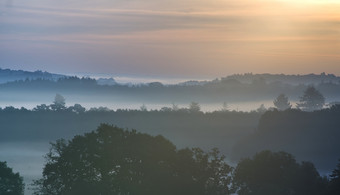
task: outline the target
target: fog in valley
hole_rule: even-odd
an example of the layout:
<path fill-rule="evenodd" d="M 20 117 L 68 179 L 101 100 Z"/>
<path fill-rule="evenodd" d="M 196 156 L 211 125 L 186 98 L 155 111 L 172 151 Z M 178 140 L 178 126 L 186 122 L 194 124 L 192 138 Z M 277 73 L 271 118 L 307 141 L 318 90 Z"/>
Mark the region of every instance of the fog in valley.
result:
<path fill-rule="evenodd" d="M 254 75 L 232 76 L 233 80 L 220 79 L 209 81 L 192 81 L 178 84 L 166 85 L 159 83 L 121 84 L 115 83 L 100 85 L 98 80 L 89 78 L 63 77 L 56 80 L 46 79 L 28 79 L 0 84 L 2 92 L 0 99 L 0 128 L 1 132 L 0 143 L 0 158 L 6 160 L 15 172 L 19 172 L 23 176 L 27 194 L 34 193 L 32 182 L 42 177 L 42 171 L 46 161 L 44 157 L 48 153 L 52 143 L 61 138 L 70 140 L 75 136 L 94 131 L 100 124 L 111 124 L 124 129 L 134 130 L 154 136 L 161 135 L 168 139 L 179 149 L 199 147 L 206 151 L 216 147 L 226 157 L 225 162 L 232 166 L 236 166 L 241 159 L 248 158 L 264 150 L 289 152 L 296 157 L 297 161 L 311 161 L 322 176 L 327 176 L 333 170 L 340 155 L 338 140 L 340 136 L 339 130 L 339 107 L 336 100 L 340 99 L 338 78 L 331 75 L 313 75 L 315 80 L 309 79 L 307 84 L 302 84 L 304 76 L 296 76 L 295 84 L 289 77 L 261 75 L 276 79 L 268 82 L 262 77 L 258 78 Z M 315 98 L 321 97 L 320 103 L 306 104 L 304 96 L 314 94 Z M 249 81 L 249 76 L 255 80 Z M 291 82 L 284 83 L 286 79 Z"/>

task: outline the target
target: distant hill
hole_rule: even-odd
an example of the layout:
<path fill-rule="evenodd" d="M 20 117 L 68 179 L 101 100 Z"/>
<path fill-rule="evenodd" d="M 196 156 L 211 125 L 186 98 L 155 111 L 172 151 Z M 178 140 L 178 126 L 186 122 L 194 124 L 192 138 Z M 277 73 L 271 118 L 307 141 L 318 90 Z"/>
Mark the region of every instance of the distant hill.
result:
<path fill-rule="evenodd" d="M 34 80 L 45 80 L 56 81 L 62 78 L 68 78 L 73 76 L 68 76 L 61 74 L 56 74 L 44 71 L 44 72 L 39 70 L 37 71 L 30 71 L 18 70 L 4 69 L 0 68 L 0 84 L 16 81 Z M 99 78 L 96 80 L 98 85 L 115 85 L 118 83 L 112 78 Z"/>
<path fill-rule="evenodd" d="M 222 82 L 224 80 L 237 80 L 243 83 L 251 83 L 255 82 L 262 81 L 269 83 L 279 82 L 287 84 L 296 85 L 302 84 L 307 85 L 311 84 L 330 83 L 328 82 L 335 83 L 340 83 L 340 77 L 336 76 L 333 74 L 328 74 L 324 73 L 318 74 L 294 75 L 276 74 L 271 74 L 267 73 L 263 74 L 257 74 L 247 73 L 245 74 L 236 74 L 221 78 Z"/>
<path fill-rule="evenodd" d="M 335 102 L 339 102 L 340 98 L 340 77 L 330 74 L 291 75 L 257 74 L 253 74 L 233 75 L 222 78 L 209 81 L 190 81 L 176 84 L 166 85 L 159 82 L 143 83 L 133 85 L 117 83 L 113 78 L 97 78 L 68 76 L 39 71 L 32 72 L 17 70 L 0 69 L 0 90 L 3 92 L 0 97 L 0 102 L 11 100 L 15 97 L 16 101 L 27 101 L 28 96 L 33 100 L 44 102 L 51 99 L 52 94 L 61 93 L 69 99 L 77 100 L 77 102 L 85 101 L 90 102 L 95 101 L 99 102 L 108 101 L 140 102 L 144 103 L 161 104 L 174 102 L 178 104 L 186 104 L 192 101 L 203 103 L 213 103 L 213 104 L 226 102 L 231 104 L 241 102 L 255 102 L 272 101 L 281 93 L 285 94 L 292 103 L 297 102 L 309 84 L 313 84 L 325 97 L 327 103 Z"/>
<path fill-rule="evenodd" d="M 61 78 L 67 77 L 67 76 L 59 74 L 53 74 L 48 72 L 38 71 L 31 72 L 31 71 L 16 70 L 6 69 L 1 69 L 0 67 L 0 83 L 4 83 L 22 80 L 27 80 L 25 79 L 32 80 L 40 79 L 47 80 L 51 80 L 55 81 Z"/>
<path fill-rule="evenodd" d="M 268 83 L 266 84 L 274 83 L 278 83 L 294 85 L 317 85 L 323 83 L 331 83 L 340 84 L 340 77 L 333 74 L 328 74 L 324 73 L 318 74 L 294 75 L 278 74 L 272 74 L 266 73 L 260 74 L 247 73 L 243 74 L 235 74 L 208 81 L 200 81 L 192 80 L 176 84 L 182 86 L 199 86 L 215 84 L 224 83 L 228 83 L 232 82 L 237 83 L 251 84 Z"/>
<path fill-rule="evenodd" d="M 187 81 L 179 83 L 178 84 L 178 85 L 183 86 L 194 86 L 199 85 L 201 86 L 206 84 L 210 82 L 208 81 L 201 81 L 189 80 L 191 81 Z"/>
<path fill-rule="evenodd" d="M 200 81 L 195 80 L 191 80 L 171 85 L 184 86 L 200 86 L 209 85 L 232 84 L 230 83 L 237 84 L 243 83 L 245 84 L 278 83 L 294 85 L 318 85 L 322 83 L 327 83 L 340 84 L 340 77 L 333 74 L 328 74 L 324 73 L 318 74 L 294 75 L 276 74 L 271 74 L 267 73 L 259 74 L 246 73 L 244 74 L 236 74 L 223 77 L 219 79 Z M 25 80 L 35 80 L 39 79 L 46 80 L 56 81 L 61 78 L 70 77 L 65 75 L 59 74 L 50 73 L 45 71 L 30 71 L 18 70 L 4 69 L 0 68 L 0 84 L 16 81 Z M 118 84 L 114 78 L 97 78 L 96 80 L 98 85 L 106 85 L 110 86 Z M 158 83 L 162 85 L 164 83 Z M 150 84 L 153 86 L 153 83 Z"/>
<path fill-rule="evenodd" d="M 112 85 L 116 85 L 117 83 L 114 78 L 101 78 L 97 79 L 97 84 L 100 85 L 110 85 L 108 86 Z"/>

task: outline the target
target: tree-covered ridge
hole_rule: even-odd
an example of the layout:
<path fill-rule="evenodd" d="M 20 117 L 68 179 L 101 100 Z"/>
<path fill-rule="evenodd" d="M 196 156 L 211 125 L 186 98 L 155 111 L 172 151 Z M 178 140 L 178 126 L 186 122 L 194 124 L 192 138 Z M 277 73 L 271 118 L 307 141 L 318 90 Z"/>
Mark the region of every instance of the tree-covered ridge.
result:
<path fill-rule="evenodd" d="M 336 149 L 339 145 L 338 140 L 340 136 L 339 128 L 339 105 L 334 105 L 326 109 L 311 112 L 308 106 L 301 110 L 289 108 L 290 103 L 284 95 L 280 95 L 273 103 L 281 101 L 287 106 L 277 111 L 274 107 L 268 111 L 264 108 L 260 108 L 256 111 L 248 112 L 229 111 L 226 105 L 221 110 L 212 112 L 200 112 L 200 105 L 196 102 L 192 102 L 188 108 L 181 108 L 174 104 L 172 107 L 164 107 L 158 110 L 148 110 L 144 104 L 139 110 L 120 109 L 114 110 L 104 107 L 86 109 L 78 103 L 67 107 L 63 96 L 57 94 L 51 105 L 41 104 L 30 110 L 24 108 L 18 109 L 12 107 L 0 108 L 0 126 L 2 135 L 0 140 L 19 140 L 23 141 L 52 140 L 60 137 L 69 138 L 76 134 L 91 131 L 100 123 L 116 124 L 123 127 L 138 129 L 143 132 L 153 134 L 161 134 L 171 139 L 177 146 L 194 146 L 198 142 L 200 147 L 206 149 L 212 146 L 221 148 L 222 154 L 228 154 L 235 159 L 251 155 L 264 149 L 288 151 L 300 158 L 307 159 L 314 162 L 319 169 L 327 170 L 333 165 L 328 162 L 334 162 L 340 153 Z M 312 104 L 306 100 L 300 102 Z"/>
<path fill-rule="evenodd" d="M 293 75 L 281 74 L 272 74 L 266 73 L 260 74 L 247 73 L 243 74 L 235 74 L 219 78 L 213 80 L 209 80 L 201 81 L 191 80 L 180 83 L 174 85 L 187 86 L 204 85 L 214 83 L 224 82 L 230 80 L 234 80 L 243 83 L 251 83 L 265 81 L 269 83 L 278 82 L 289 84 L 297 85 L 302 84 L 314 84 L 331 82 L 334 83 L 339 83 L 340 77 L 333 74 L 328 74 L 324 73 L 318 74 Z M 57 74 L 39 70 L 35 71 L 16 70 L 0 68 L 0 83 L 4 83 L 23 80 L 48 80 L 57 81 L 58 79 L 72 77 L 74 76 L 68 76 L 61 74 Z M 103 85 L 112 85 L 119 84 L 112 78 L 98 78 L 97 80 L 98 84 Z M 162 83 L 158 82 L 154 82 L 150 85 L 163 85 Z"/>
<path fill-rule="evenodd" d="M 232 76 L 205 82 L 197 85 L 189 84 L 180 84 L 166 85 L 159 82 L 144 83 L 134 85 L 117 83 L 113 80 L 94 79 L 90 78 L 66 77 L 61 77 L 57 79 L 40 78 L 19 80 L 7 83 L 0 84 L 0 90 L 11 96 L 15 96 L 30 93 L 29 95 L 38 94 L 60 93 L 69 96 L 82 96 L 87 99 L 123 99 L 129 101 L 137 101 L 158 103 L 161 102 L 165 103 L 173 102 L 180 103 L 194 101 L 201 102 L 230 102 L 270 100 L 275 98 L 280 94 L 284 94 L 291 100 L 298 101 L 304 91 L 308 88 L 311 83 L 323 94 L 328 102 L 338 101 L 340 94 L 340 87 L 339 78 L 333 75 L 317 75 L 307 76 L 312 78 L 317 77 L 316 82 L 287 83 L 283 80 L 266 79 L 266 74 L 254 77 L 251 73 L 253 79 L 250 83 Z M 280 75 L 279 77 L 285 77 L 289 78 L 294 75 Z M 293 76 L 299 78 L 304 76 L 298 75 Z M 241 78 L 250 76 L 245 74 Z"/>
<path fill-rule="evenodd" d="M 43 79 L 55 81 L 66 76 L 61 74 L 55 74 L 47 72 L 39 71 L 30 72 L 32 71 L 17 70 L 5 69 L 0 68 L 0 83 L 4 83 L 22 80 L 30 80 Z"/>
<path fill-rule="evenodd" d="M 232 75 L 222 78 L 222 80 L 234 79 L 239 81 L 241 82 L 250 83 L 256 80 L 264 80 L 270 83 L 273 82 L 279 82 L 298 85 L 299 84 L 316 84 L 324 82 L 326 83 L 329 82 L 335 83 L 339 83 L 340 79 L 340 77 L 333 74 L 328 74 L 324 73 L 318 74 L 294 75 L 278 74 L 271 74 L 267 73 L 261 74 L 245 73 L 247 74 L 236 74 Z"/>
<path fill-rule="evenodd" d="M 142 132 L 154 135 L 161 134 L 172 140 L 177 146 L 182 147 L 189 146 L 193 147 L 197 145 L 205 149 L 212 147 L 219 147 L 224 154 L 230 153 L 231 148 L 234 143 L 242 137 L 251 133 L 257 125 L 259 119 L 262 113 L 254 112 L 219 111 L 206 113 L 199 111 L 176 107 L 172 108 L 165 108 L 158 110 L 131 110 L 125 109 L 111 110 L 104 107 L 94 108 L 87 110 L 79 104 L 63 108 L 62 104 L 56 106 L 54 102 L 52 105 L 39 105 L 32 110 L 23 109 L 17 109 L 13 107 L 7 107 L 0 110 L 0 140 L 15 141 L 51 141 L 60 138 L 70 138 L 75 135 L 91 131 L 96 128 L 99 124 L 104 123 L 115 124 L 121 127 L 137 129 Z"/>
<path fill-rule="evenodd" d="M 216 112 L 201 112 L 198 102 L 192 102 L 189 108 L 180 108 L 175 105 L 171 107 L 165 107 L 159 110 L 150 110 L 143 108 L 136 110 L 121 109 L 116 111 L 104 107 L 87 110 L 79 104 L 66 107 L 64 98 L 58 93 L 51 105 L 39 105 L 32 110 L 9 107 L 0 110 L 0 139 L 8 141 L 51 141 L 62 137 L 68 139 L 75 135 L 89 132 L 94 129 L 101 123 L 115 124 L 124 128 L 135 129 L 153 135 L 161 134 L 173 141 L 178 148 L 189 147 L 199 147 L 206 150 L 212 147 L 219 147 L 222 154 L 226 155 L 228 159 L 233 158 L 237 161 L 241 158 L 248 158 L 262 150 L 287 151 L 297 157 L 298 161 L 305 160 L 313 162 L 317 168 L 323 172 L 328 172 L 335 164 L 340 155 L 338 150 L 339 146 L 339 105 L 334 105 L 329 108 L 311 112 L 294 109 L 288 109 L 281 111 L 275 109 L 265 112 L 244 112 L 230 111 L 226 108 Z M 311 166 L 305 166 L 313 173 Z M 336 173 L 332 183 L 337 181 Z M 234 147 L 234 153 L 230 152 Z"/>
<path fill-rule="evenodd" d="M 115 85 L 109 86 L 98 85 L 95 80 L 87 78 L 79 78 L 74 77 L 66 79 L 61 79 L 57 82 L 45 80 L 19 81 L 0 85 L 0 89 L 6 94 L 14 97 L 27 95 L 34 96 L 34 94 L 40 94 L 37 99 L 50 94 L 60 93 L 67 97 L 72 97 L 73 99 L 80 98 L 87 100 L 118 99 L 123 99 L 126 101 L 136 101 L 148 103 L 167 103 L 171 102 L 182 103 L 194 101 L 201 103 L 208 102 L 215 103 L 249 101 L 257 101 L 272 100 L 279 94 L 283 93 L 291 99 L 297 101 L 303 92 L 308 86 L 301 85 L 297 86 L 289 86 L 278 83 L 274 84 L 245 84 L 241 83 L 237 84 L 231 82 L 200 86 L 181 86 L 173 85 L 169 86 L 139 85 L 132 86 L 124 85 Z M 330 101 L 334 101 L 333 99 L 339 97 L 340 85 L 327 83 L 314 86 Z"/>

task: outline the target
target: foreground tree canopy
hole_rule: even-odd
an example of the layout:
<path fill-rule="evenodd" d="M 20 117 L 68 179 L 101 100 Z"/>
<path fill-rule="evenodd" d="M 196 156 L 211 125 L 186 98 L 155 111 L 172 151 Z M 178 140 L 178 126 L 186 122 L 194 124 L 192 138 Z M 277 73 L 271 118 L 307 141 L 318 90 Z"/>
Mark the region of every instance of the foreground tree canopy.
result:
<path fill-rule="evenodd" d="M 340 160 L 339 158 L 339 163 L 338 163 L 336 168 L 333 170 L 331 175 L 330 176 L 329 191 L 329 195 L 333 195 L 340 194 Z"/>
<path fill-rule="evenodd" d="M 224 157 L 219 155 L 217 148 L 206 154 L 199 148 L 178 150 L 172 143 L 161 136 L 152 136 L 134 131 L 127 131 L 113 126 L 105 125 L 101 125 L 97 130 L 82 136 L 76 136 L 70 141 L 60 140 L 53 144 L 50 151 L 46 156 L 47 161 L 43 171 L 43 179 L 36 181 L 38 188 L 35 194 L 64 195 L 80 195 L 143 194 L 193 194 L 197 195 L 202 194 L 230 194 L 229 188 L 231 181 L 231 167 L 224 162 Z"/>
<path fill-rule="evenodd" d="M 263 151 L 258 153 L 251 159 L 248 158 L 240 161 L 235 170 L 233 180 L 234 187 L 237 191 L 239 195 L 301 195 L 305 194 L 312 195 L 321 195 L 326 193 L 327 180 L 321 177 L 312 163 L 308 162 L 297 163 L 293 156 L 284 152 L 277 152 Z"/>
<path fill-rule="evenodd" d="M 20 173 L 13 173 L 12 169 L 8 167 L 6 162 L 1 162 L 0 160 L 0 194 L 3 195 L 22 195 L 24 190 L 24 185 L 22 177 L 18 174 Z"/>

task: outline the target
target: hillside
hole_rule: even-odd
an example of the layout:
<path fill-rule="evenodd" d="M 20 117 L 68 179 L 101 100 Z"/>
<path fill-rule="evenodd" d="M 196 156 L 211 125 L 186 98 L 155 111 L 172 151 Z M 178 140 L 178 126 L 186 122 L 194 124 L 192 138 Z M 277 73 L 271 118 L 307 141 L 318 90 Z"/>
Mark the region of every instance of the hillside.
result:
<path fill-rule="evenodd" d="M 32 72 L 30 71 L 18 70 L 4 69 L 0 68 L 0 83 L 4 83 L 16 81 L 29 79 L 30 80 L 42 79 L 45 80 L 51 80 L 55 81 L 61 78 L 66 77 L 65 75 L 49 73 L 50 72 L 36 71 Z"/>

